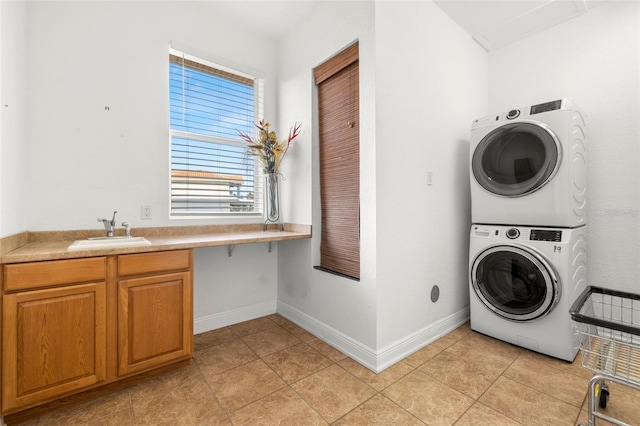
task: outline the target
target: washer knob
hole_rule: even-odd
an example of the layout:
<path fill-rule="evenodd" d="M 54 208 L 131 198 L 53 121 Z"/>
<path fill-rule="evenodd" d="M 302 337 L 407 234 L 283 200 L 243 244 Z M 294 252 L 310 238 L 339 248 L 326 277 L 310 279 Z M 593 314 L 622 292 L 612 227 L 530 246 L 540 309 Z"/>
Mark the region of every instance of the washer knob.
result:
<path fill-rule="evenodd" d="M 511 239 L 515 239 L 519 237 L 520 233 L 520 231 L 516 228 L 511 228 L 507 230 L 506 233 L 507 238 Z"/>
<path fill-rule="evenodd" d="M 520 114 L 520 110 L 515 109 L 508 111 L 506 118 L 510 120 L 513 119 L 517 118 Z"/>

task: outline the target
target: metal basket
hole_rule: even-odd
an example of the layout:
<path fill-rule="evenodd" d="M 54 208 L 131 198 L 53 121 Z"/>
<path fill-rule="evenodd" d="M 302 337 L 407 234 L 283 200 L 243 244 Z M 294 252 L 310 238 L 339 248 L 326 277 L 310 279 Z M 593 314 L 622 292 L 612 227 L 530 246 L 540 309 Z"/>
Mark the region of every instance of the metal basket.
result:
<path fill-rule="evenodd" d="M 577 331 L 585 337 L 580 348 L 583 354 L 582 365 L 592 371 L 614 377 L 632 385 L 640 385 L 640 295 L 595 287 L 588 287 L 575 302 L 570 311 L 572 319 L 577 323 Z"/>

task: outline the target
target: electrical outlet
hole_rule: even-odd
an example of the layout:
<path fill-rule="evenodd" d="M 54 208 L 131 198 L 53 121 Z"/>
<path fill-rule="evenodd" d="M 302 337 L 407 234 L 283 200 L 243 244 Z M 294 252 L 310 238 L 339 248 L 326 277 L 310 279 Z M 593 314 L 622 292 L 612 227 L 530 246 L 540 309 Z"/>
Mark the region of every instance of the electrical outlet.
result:
<path fill-rule="evenodd" d="M 147 220 L 152 219 L 152 210 L 151 205 L 142 205 L 141 208 L 141 219 Z"/>

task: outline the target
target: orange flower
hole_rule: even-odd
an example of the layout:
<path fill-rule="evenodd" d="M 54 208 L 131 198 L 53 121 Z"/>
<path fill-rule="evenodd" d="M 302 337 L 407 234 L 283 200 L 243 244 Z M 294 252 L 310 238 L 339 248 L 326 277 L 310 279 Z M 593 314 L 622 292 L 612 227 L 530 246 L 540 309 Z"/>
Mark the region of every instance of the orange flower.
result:
<path fill-rule="evenodd" d="M 238 131 L 239 136 L 247 143 L 248 153 L 258 157 L 263 167 L 264 174 L 273 173 L 278 173 L 280 165 L 292 142 L 299 136 L 301 124 L 295 123 L 290 130 L 288 137 L 286 141 L 277 141 L 277 132 L 270 130 L 271 124 L 262 118 L 258 124 L 254 124 L 258 130 L 258 135 L 255 140 L 247 134 L 241 131 Z"/>

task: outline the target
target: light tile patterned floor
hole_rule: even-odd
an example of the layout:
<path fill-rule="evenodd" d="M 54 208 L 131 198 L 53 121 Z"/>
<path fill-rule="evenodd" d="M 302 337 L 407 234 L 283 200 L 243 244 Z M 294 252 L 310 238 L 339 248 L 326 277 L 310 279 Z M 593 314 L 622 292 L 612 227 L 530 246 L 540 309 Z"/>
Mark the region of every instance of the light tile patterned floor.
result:
<path fill-rule="evenodd" d="M 273 315 L 195 336 L 194 362 L 190 366 L 113 394 L 32 420 L 27 425 L 309 425 L 455 425 L 565 425 L 586 424 L 586 393 L 588 381 L 592 374 L 581 366 L 580 355 L 573 364 L 531 352 L 479 334 L 464 325 L 379 374 L 372 372 L 281 316 Z M 612 384 L 610 402 L 605 412 L 614 418 L 640 426 L 640 393 L 628 387 Z"/>

